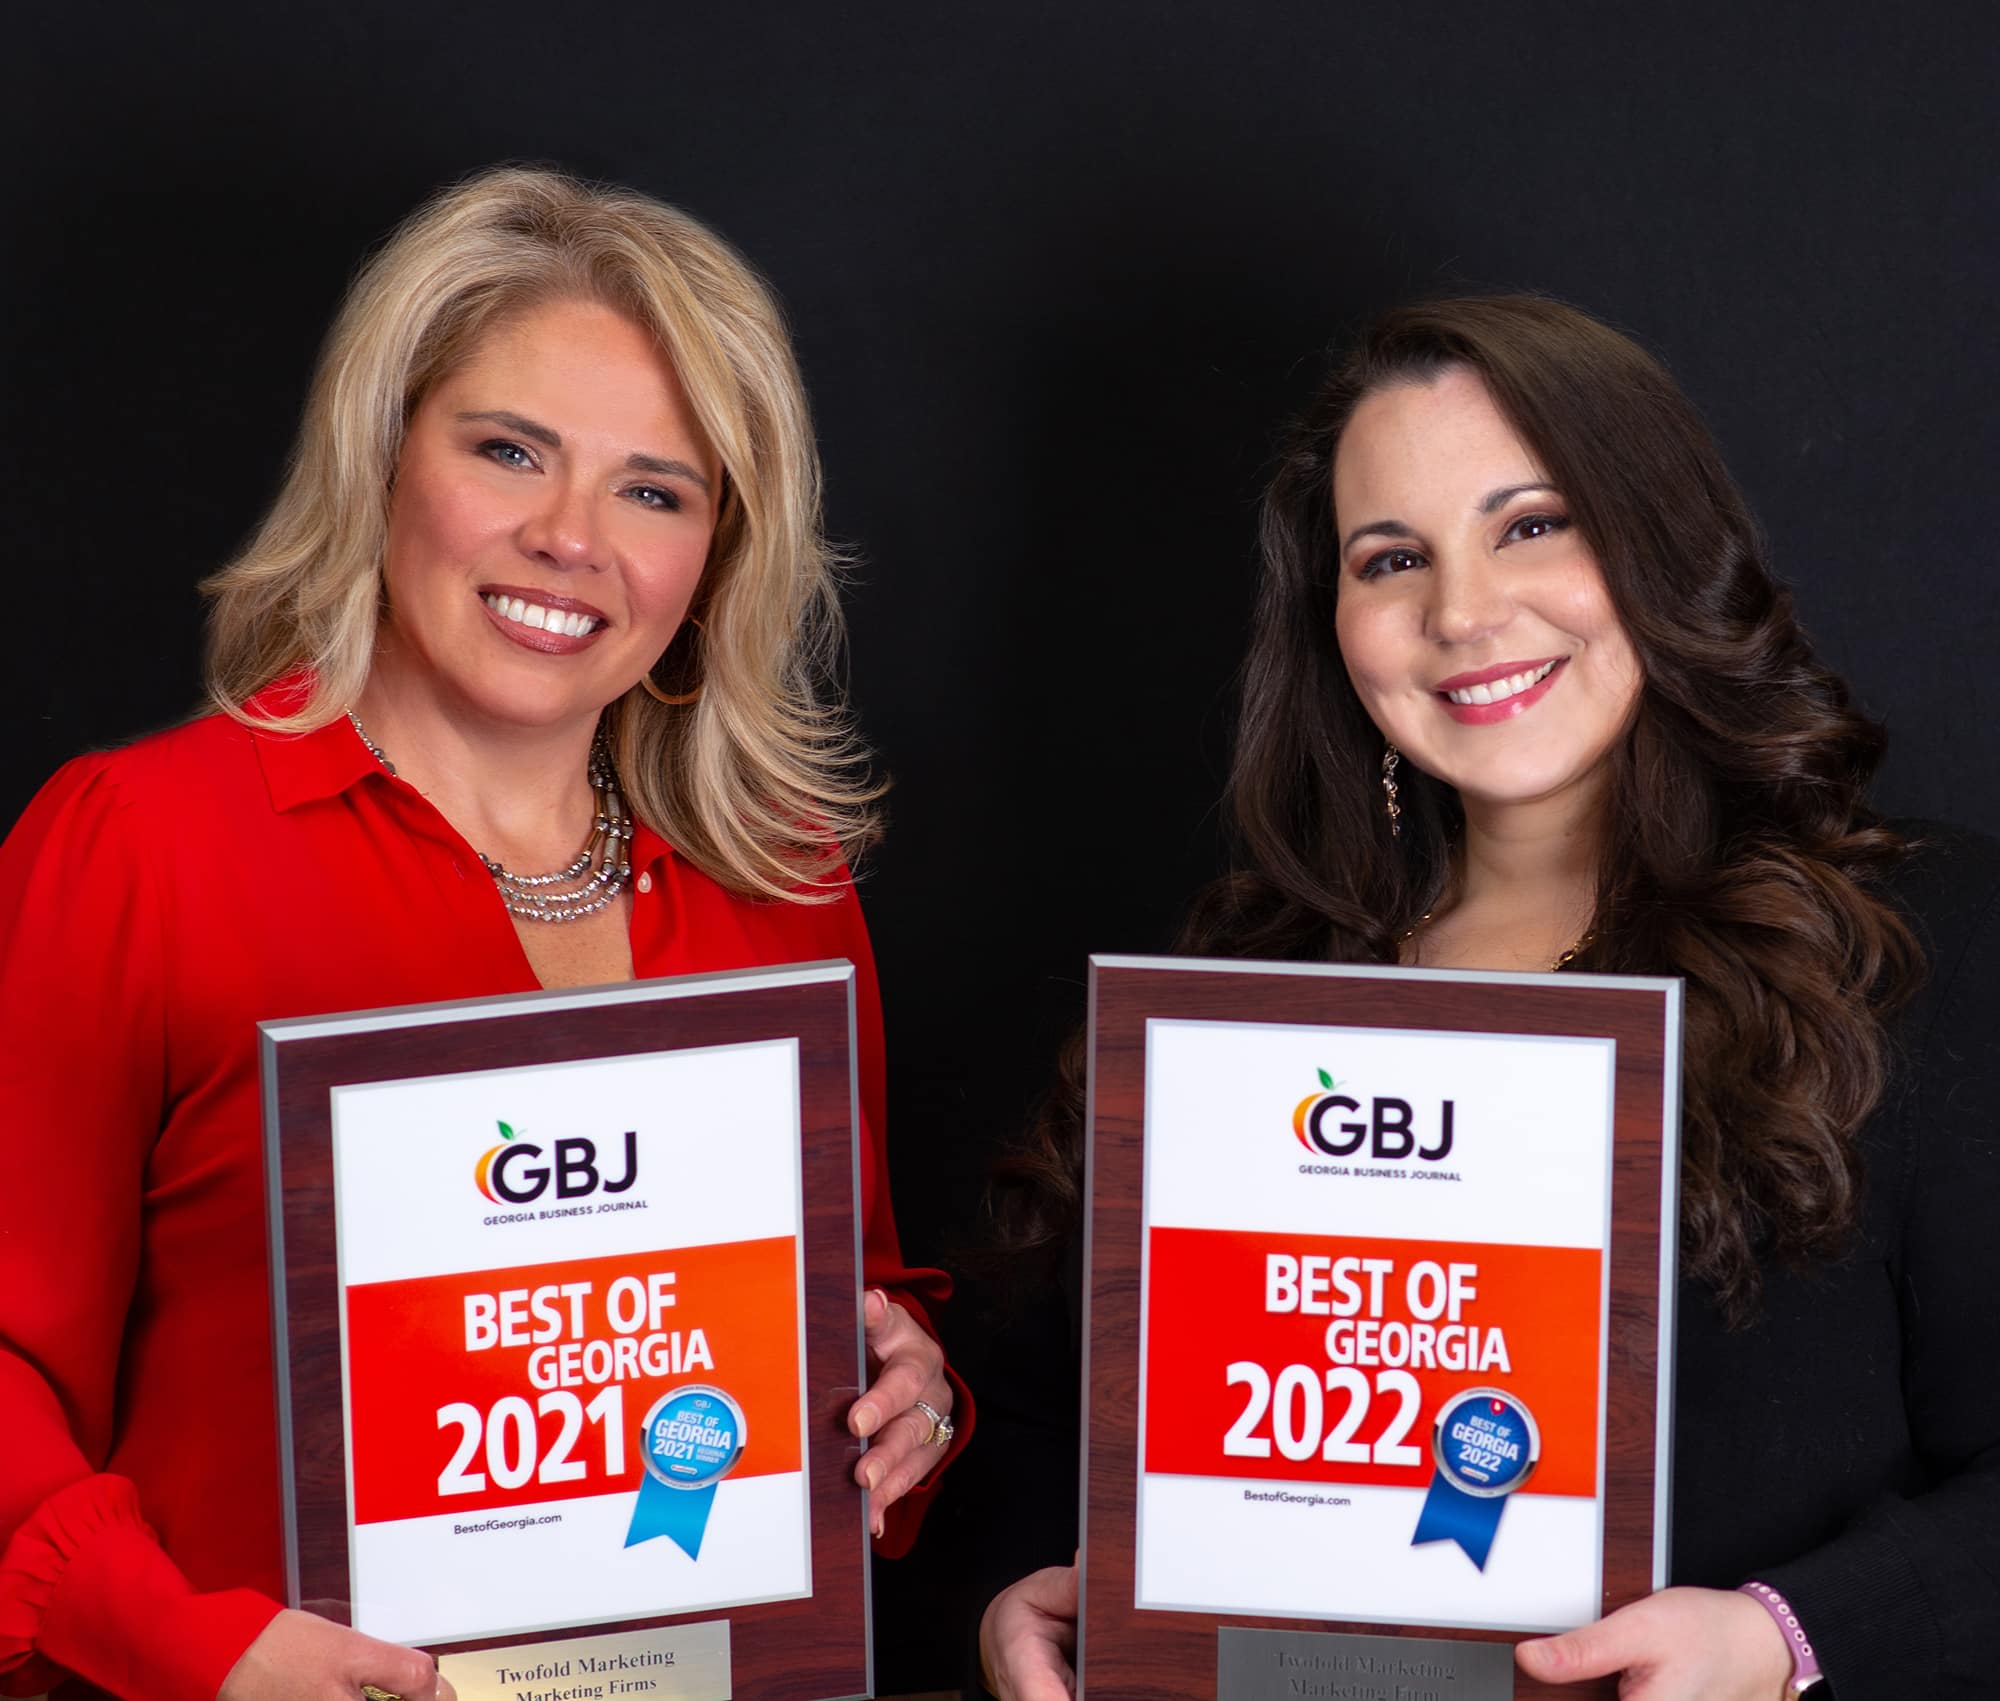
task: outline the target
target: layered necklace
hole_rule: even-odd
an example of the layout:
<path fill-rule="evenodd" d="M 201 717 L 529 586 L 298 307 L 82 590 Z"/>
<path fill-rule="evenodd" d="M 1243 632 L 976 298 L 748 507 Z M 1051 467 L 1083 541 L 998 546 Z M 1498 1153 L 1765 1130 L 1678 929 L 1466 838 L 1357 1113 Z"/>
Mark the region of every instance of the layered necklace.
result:
<path fill-rule="evenodd" d="M 544 874 L 518 875 L 481 851 L 474 851 L 495 884 L 507 911 L 520 919 L 561 924 L 582 919 L 609 907 L 631 878 L 629 845 L 633 834 L 632 821 L 623 800 L 607 740 L 601 727 L 594 740 L 586 770 L 595 805 L 592 831 L 580 854 L 565 868 Z M 371 738 L 352 709 L 347 716 L 363 744 L 391 777 L 397 774 L 396 766 Z"/>

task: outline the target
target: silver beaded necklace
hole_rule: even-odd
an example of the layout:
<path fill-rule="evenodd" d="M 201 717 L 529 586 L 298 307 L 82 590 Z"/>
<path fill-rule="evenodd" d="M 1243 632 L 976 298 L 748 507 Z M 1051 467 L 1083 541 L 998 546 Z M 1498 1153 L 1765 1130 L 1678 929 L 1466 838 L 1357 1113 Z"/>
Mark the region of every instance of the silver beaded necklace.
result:
<path fill-rule="evenodd" d="M 558 924 L 578 920 L 602 910 L 613 902 L 631 878 L 629 845 L 633 834 L 632 820 L 624 805 L 607 741 L 601 730 L 593 743 L 587 771 L 595 805 L 592 834 L 577 857 L 564 869 L 537 875 L 517 875 L 496 860 L 475 850 L 510 913 L 522 919 Z M 372 739 L 352 709 L 347 715 L 362 743 L 390 776 L 397 776 L 396 766 Z"/>

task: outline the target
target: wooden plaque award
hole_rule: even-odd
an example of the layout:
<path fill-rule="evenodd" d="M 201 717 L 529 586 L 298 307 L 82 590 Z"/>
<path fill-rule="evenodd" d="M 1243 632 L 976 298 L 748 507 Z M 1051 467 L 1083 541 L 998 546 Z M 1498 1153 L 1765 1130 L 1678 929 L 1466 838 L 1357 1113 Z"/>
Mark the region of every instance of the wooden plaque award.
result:
<path fill-rule="evenodd" d="M 671 1701 L 865 1696 L 872 1688 L 867 1527 L 844 1413 L 864 1382 L 852 968 L 842 961 L 268 1024 L 262 1030 L 266 1150 L 289 1601 L 435 1655 L 463 1701 L 588 1692 Z"/>
<path fill-rule="evenodd" d="M 1513 1643 L 1581 1625 L 1666 1584 L 1678 1148 L 1680 982 L 1639 978 L 1097 957 L 1091 980 L 1080 1693 L 1095 1701 L 1166 1694 L 1237 1701 L 1308 1695 L 1454 1698 L 1612 1696 L 1616 1681 L 1547 1689 L 1515 1673 Z"/>

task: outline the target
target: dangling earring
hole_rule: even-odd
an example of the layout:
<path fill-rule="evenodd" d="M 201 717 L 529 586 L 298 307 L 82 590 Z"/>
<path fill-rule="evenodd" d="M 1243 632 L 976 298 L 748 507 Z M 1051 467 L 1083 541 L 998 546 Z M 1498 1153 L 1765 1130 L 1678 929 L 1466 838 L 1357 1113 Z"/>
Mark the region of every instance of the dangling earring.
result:
<path fill-rule="evenodd" d="M 1398 790 L 1395 775 L 1400 759 L 1400 751 L 1391 743 L 1386 745 L 1381 764 L 1381 785 L 1384 793 L 1386 814 L 1389 822 L 1392 838 L 1400 837 Z"/>
<path fill-rule="evenodd" d="M 698 682 L 692 691 L 678 694 L 671 694 L 664 691 L 656 684 L 650 668 L 639 682 L 645 691 L 659 703 L 669 706 L 683 706 L 695 703 L 702 694 L 705 682 Z M 705 628 L 700 618 L 689 615 L 686 623 L 692 625 L 696 631 L 705 633 Z M 672 648 L 671 641 L 667 649 Z"/>

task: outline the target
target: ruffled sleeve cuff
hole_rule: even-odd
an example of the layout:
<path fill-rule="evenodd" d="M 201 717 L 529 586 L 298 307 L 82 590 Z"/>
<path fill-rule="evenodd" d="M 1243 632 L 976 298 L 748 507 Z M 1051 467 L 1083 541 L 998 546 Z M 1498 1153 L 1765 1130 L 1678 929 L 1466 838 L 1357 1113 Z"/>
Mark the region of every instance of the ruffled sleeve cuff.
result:
<path fill-rule="evenodd" d="M 276 1603 L 250 1589 L 198 1594 L 164 1552 L 140 1514 L 137 1491 L 127 1478 L 98 1475 L 77 1480 L 48 1498 L 18 1527 L 0 1559 L 0 1683 L 10 1695 L 32 1694 L 70 1673 L 129 1701 L 213 1701 L 230 1670 L 280 1609 Z"/>

